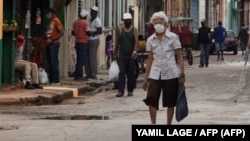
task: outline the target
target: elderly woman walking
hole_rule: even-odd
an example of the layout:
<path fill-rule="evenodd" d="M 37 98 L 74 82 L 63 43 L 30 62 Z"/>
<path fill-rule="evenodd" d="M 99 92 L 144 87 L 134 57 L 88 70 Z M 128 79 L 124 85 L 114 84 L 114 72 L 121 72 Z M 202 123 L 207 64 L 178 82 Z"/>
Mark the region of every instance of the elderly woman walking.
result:
<path fill-rule="evenodd" d="M 146 49 L 148 53 L 148 58 L 146 66 L 146 71 L 143 85 L 143 89 L 147 92 L 147 96 L 143 101 L 149 108 L 150 119 L 152 124 L 156 124 L 156 119 L 157 111 L 159 108 L 159 101 L 161 94 L 162 90 L 162 106 L 167 108 L 167 123 L 168 125 L 172 124 L 172 121 L 176 105 L 178 92 L 178 88 L 179 84 L 184 84 L 185 82 L 184 65 L 180 41 L 178 36 L 168 30 L 168 18 L 164 12 L 160 11 L 153 14 L 151 18 L 151 21 L 153 24 L 156 32 L 148 38 L 147 43 Z"/>

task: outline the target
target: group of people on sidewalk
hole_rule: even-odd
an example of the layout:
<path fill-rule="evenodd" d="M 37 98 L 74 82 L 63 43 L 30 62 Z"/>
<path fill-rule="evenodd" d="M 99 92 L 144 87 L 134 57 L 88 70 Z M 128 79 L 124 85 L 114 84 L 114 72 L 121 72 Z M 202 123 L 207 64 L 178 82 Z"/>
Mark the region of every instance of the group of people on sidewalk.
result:
<path fill-rule="evenodd" d="M 206 21 L 204 18 L 201 22 L 201 27 L 199 28 L 198 35 L 198 39 L 197 39 L 199 47 L 200 47 L 200 63 L 199 68 L 208 67 L 209 63 L 209 58 L 210 48 L 212 40 L 214 40 L 216 52 L 217 52 L 217 60 L 224 60 L 224 42 L 227 35 L 227 31 L 226 30 L 223 26 L 221 21 L 219 21 L 217 26 L 214 28 L 213 32 L 212 32 L 210 27 L 207 26 Z M 243 23 L 239 31 L 237 38 L 240 42 L 240 48 L 242 52 L 242 55 L 244 55 L 246 50 L 246 48 L 248 45 L 249 39 L 248 28 L 244 26 L 246 25 Z"/>
<path fill-rule="evenodd" d="M 72 35 L 76 36 L 75 37 L 75 46 L 77 58 L 74 75 L 74 80 L 80 80 L 97 79 L 97 49 L 100 43 L 98 35 L 102 34 L 102 26 L 100 18 L 98 16 L 98 7 L 92 6 L 90 14 L 91 14 L 90 23 L 87 19 L 89 12 L 85 10 L 82 10 L 78 19 L 74 22 L 73 27 Z M 46 53 L 48 68 L 48 77 L 50 85 L 60 85 L 60 80 L 59 59 L 60 39 L 64 34 L 64 28 L 60 20 L 56 14 L 56 9 L 50 7 L 47 12 L 46 16 L 49 21 L 48 27 L 44 37 L 46 44 Z M 25 83 L 24 89 L 33 89 L 37 88 L 41 89 L 43 88 L 39 83 L 39 73 L 37 64 L 28 60 L 23 59 L 23 50 L 25 43 L 25 36 L 21 34 L 17 36 L 16 47 L 16 51 L 15 70 L 19 71 L 24 73 Z M 83 65 L 85 68 L 86 76 L 83 76 Z"/>
<path fill-rule="evenodd" d="M 56 15 L 56 10 L 53 8 L 49 8 L 46 16 L 49 21 L 49 24 L 45 36 L 44 34 L 44 39 L 46 43 L 46 51 L 48 67 L 49 77 L 49 82 L 53 85 L 60 85 L 59 72 L 59 63 L 58 56 L 60 45 L 60 39 L 63 35 L 64 34 L 63 30 L 63 26 L 60 20 Z M 28 60 L 23 59 L 23 53 L 25 42 L 25 36 L 21 34 L 17 36 L 16 44 L 15 65 L 15 70 L 19 71 L 24 73 L 25 84 L 24 88 L 29 90 L 36 89 L 36 88 L 40 89 L 44 88 L 39 84 L 39 73 L 37 64 Z"/>
<path fill-rule="evenodd" d="M 212 32 L 210 27 L 207 26 L 206 21 L 204 18 L 201 22 L 201 27 L 199 28 L 197 41 L 200 48 L 200 63 L 199 68 L 208 67 L 209 63 L 209 56 L 211 43 L 214 38 L 216 53 L 217 51 L 217 60 L 224 60 L 224 56 L 223 58 L 224 52 L 224 42 L 225 38 L 227 35 L 226 29 L 222 26 L 222 22 L 220 21 L 219 21 L 217 26 L 215 27 L 213 32 Z"/>
<path fill-rule="evenodd" d="M 98 7 L 94 6 L 93 6 L 90 11 L 90 21 L 88 21 L 89 12 L 84 9 L 80 12 L 79 19 L 76 20 L 73 24 L 73 28 L 72 35 L 75 36 L 75 40 L 76 60 L 76 65 L 74 73 L 74 80 L 80 80 L 97 79 L 97 50 L 100 43 L 99 35 L 102 34 L 102 24 L 101 20 L 98 16 Z M 85 69 L 86 76 L 83 75 L 83 66 Z"/>

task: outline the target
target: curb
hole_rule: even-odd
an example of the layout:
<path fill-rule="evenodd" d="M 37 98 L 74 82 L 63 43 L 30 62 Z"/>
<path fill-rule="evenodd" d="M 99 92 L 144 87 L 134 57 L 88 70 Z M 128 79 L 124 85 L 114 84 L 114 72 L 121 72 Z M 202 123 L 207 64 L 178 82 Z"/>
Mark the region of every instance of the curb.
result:
<path fill-rule="evenodd" d="M 64 99 L 69 99 L 73 97 L 73 91 L 67 90 L 51 90 L 49 91 L 45 90 L 41 90 L 30 94 L 25 95 L 15 95 L 14 93 L 12 97 L 10 97 L 0 98 L 0 105 L 21 105 L 25 106 L 40 105 L 52 105 L 61 103 Z"/>
<path fill-rule="evenodd" d="M 101 80 L 96 81 L 84 82 L 87 85 L 82 85 L 83 83 L 66 83 L 70 85 L 60 86 L 44 86 L 44 89 L 40 89 L 28 91 L 22 89 L 21 91 L 18 89 L 14 91 L 9 92 L 2 95 L 0 95 L 0 105 L 22 105 L 27 106 L 38 105 L 36 106 L 43 105 L 53 105 L 61 103 L 64 100 L 69 99 L 86 94 L 86 93 L 94 91 L 99 88 L 103 86 L 107 86 L 109 83 L 109 81 Z"/>

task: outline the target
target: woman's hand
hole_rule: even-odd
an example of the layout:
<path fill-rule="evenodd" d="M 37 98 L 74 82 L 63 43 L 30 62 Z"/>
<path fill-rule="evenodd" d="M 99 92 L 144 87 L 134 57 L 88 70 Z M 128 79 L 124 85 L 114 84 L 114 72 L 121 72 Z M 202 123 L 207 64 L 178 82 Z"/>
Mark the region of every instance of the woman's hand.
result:
<path fill-rule="evenodd" d="M 185 78 L 179 78 L 179 84 L 184 85 L 185 81 L 186 81 Z"/>
<path fill-rule="evenodd" d="M 184 84 L 186 80 L 185 78 L 185 74 L 183 73 L 181 73 L 179 77 L 179 84 L 184 85 Z"/>
<path fill-rule="evenodd" d="M 148 89 L 149 83 L 148 79 L 145 79 L 143 83 L 143 87 L 144 91 L 147 91 Z"/>

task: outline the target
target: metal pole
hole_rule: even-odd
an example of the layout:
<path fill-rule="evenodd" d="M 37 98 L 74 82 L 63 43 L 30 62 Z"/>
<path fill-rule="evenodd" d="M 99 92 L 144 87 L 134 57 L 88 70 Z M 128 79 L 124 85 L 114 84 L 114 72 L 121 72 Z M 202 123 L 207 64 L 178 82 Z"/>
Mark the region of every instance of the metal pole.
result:
<path fill-rule="evenodd" d="M 3 24 L 2 26 L 3 22 L 3 0 L 0 0 L 0 57 L 1 55 L 0 62 L 0 90 L 2 90 L 2 55 L 3 57 L 2 52 L 3 48 L 2 44 L 3 32 L 3 28 L 2 30 Z"/>
<path fill-rule="evenodd" d="M 11 53 L 10 60 L 11 58 L 10 63 L 11 61 L 10 75 L 10 79 L 11 83 L 15 83 L 15 44 L 14 44 L 16 40 L 15 37 L 15 32 L 12 32 L 11 34 L 13 42 L 11 45 L 12 46 L 10 51 Z M 16 0 L 12 0 L 12 13 L 11 17 L 12 21 L 16 19 Z"/>
<path fill-rule="evenodd" d="M 28 6 L 26 15 L 26 19 L 24 20 L 26 20 L 25 24 L 26 32 L 26 44 L 25 57 L 27 58 L 25 58 L 28 62 L 30 59 L 30 38 L 31 40 L 30 31 L 30 22 L 31 18 L 30 18 L 32 10 L 31 12 L 31 0 L 28 0 Z"/>

